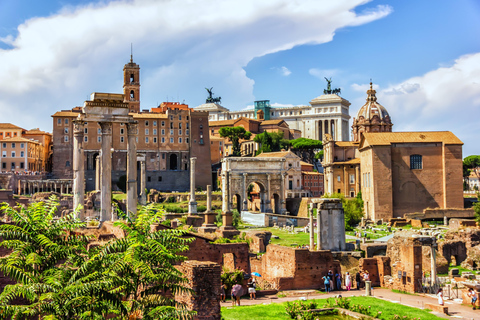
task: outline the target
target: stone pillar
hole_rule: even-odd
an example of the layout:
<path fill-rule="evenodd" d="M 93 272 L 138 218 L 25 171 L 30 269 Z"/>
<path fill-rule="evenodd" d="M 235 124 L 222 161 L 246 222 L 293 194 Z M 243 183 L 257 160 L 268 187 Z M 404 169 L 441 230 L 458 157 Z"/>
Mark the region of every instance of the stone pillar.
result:
<path fill-rule="evenodd" d="M 309 233 L 310 247 L 309 245 L 310 251 L 314 250 L 314 228 L 313 209 L 313 204 L 310 204 L 309 207 L 309 225 L 310 223 Z"/>
<path fill-rule="evenodd" d="M 213 262 L 203 262 L 192 260 L 182 262 L 180 269 L 186 278 L 186 282 L 185 286 L 193 290 L 191 291 L 180 292 L 175 295 L 175 300 L 180 303 L 184 304 L 188 310 L 198 312 L 194 317 L 195 320 L 221 320 L 220 303 L 221 275 L 221 266 Z"/>
<path fill-rule="evenodd" d="M 224 212 L 228 211 L 228 196 L 227 183 L 227 179 L 228 177 L 227 172 L 223 172 L 221 173 L 222 179 L 222 212 Z"/>
<path fill-rule="evenodd" d="M 83 148 L 84 132 L 84 122 L 80 120 L 73 121 L 74 131 L 73 160 L 73 177 L 74 181 L 73 200 L 73 207 L 75 211 L 79 206 L 83 206 L 82 207 L 79 212 L 80 217 L 76 217 L 82 219 L 84 210 L 83 208 L 84 204 L 85 183 L 84 181 L 85 177 L 84 168 L 84 152 Z"/>
<path fill-rule="evenodd" d="M 365 281 L 365 295 L 367 296 L 371 296 L 371 286 L 372 282 L 370 281 Z"/>
<path fill-rule="evenodd" d="M 272 197 L 271 188 L 271 178 L 270 174 L 267 174 L 267 197 L 269 205 L 269 209 L 268 212 L 272 213 L 274 209 L 275 211 L 275 200 L 274 202 L 274 206 L 272 210 L 271 201 Z M 278 214 L 276 211 L 275 214 Z"/>
<path fill-rule="evenodd" d="M 140 175 L 141 175 L 140 180 L 140 201 L 139 201 L 141 205 L 146 205 L 146 162 L 145 155 L 141 158 L 140 163 L 141 170 Z"/>
<path fill-rule="evenodd" d="M 215 212 L 212 212 L 211 201 L 212 186 L 211 185 L 207 185 L 207 202 L 206 206 L 207 208 L 205 213 L 204 214 L 204 221 L 202 225 L 198 230 L 202 233 L 211 233 L 216 231 L 217 227 L 215 223 L 215 216 L 216 216 Z"/>
<path fill-rule="evenodd" d="M 100 154 L 96 156 L 95 162 L 96 160 L 95 183 L 95 190 L 99 191 L 101 187 L 100 185 L 101 167 L 101 151 Z"/>
<path fill-rule="evenodd" d="M 64 183 L 61 183 L 60 186 L 60 194 L 64 194 Z M 31 192 L 30 193 L 31 195 Z"/>
<path fill-rule="evenodd" d="M 242 209 L 243 211 L 247 211 L 248 210 L 247 205 L 247 187 L 248 189 L 247 182 L 247 173 L 243 173 L 243 196 L 242 194 L 243 200 L 243 204 Z M 268 190 L 267 191 L 268 193 Z"/>
<path fill-rule="evenodd" d="M 127 123 L 127 209 L 127 215 L 129 218 L 131 214 L 136 215 L 137 211 L 137 166 L 136 168 L 137 160 L 137 149 L 136 145 L 137 127 L 137 123 Z"/>
<path fill-rule="evenodd" d="M 101 158 L 102 165 L 101 172 L 101 210 L 100 221 L 107 221 L 111 216 L 111 165 L 112 161 L 111 158 L 112 136 L 112 122 L 99 122 L 101 129 L 101 137 L 102 139 L 101 144 L 102 152 Z"/>
<path fill-rule="evenodd" d="M 191 215 L 197 214 L 197 203 L 195 200 L 195 185 L 196 187 L 195 180 L 195 171 L 196 157 L 191 157 L 190 160 L 190 192 L 189 207 L 188 214 Z"/>
<path fill-rule="evenodd" d="M 448 224 L 448 220 L 447 216 L 444 216 L 444 225 L 447 226 Z"/>
<path fill-rule="evenodd" d="M 436 249 L 437 245 L 435 239 L 434 239 L 432 244 L 431 247 L 431 284 L 432 286 L 436 284 Z"/>
<path fill-rule="evenodd" d="M 355 180 L 356 190 L 356 194 L 358 194 L 361 190 L 361 184 L 359 170 L 359 165 L 356 165 L 355 168 Z"/>
<path fill-rule="evenodd" d="M 211 200 L 212 187 L 211 185 L 207 185 L 207 195 L 206 208 L 206 212 L 211 212 L 212 210 L 212 198 Z"/>
<path fill-rule="evenodd" d="M 317 231 L 316 235 L 317 239 L 317 250 L 323 250 L 322 245 L 321 229 L 322 225 L 322 212 L 321 207 L 318 207 L 317 205 Z"/>
<path fill-rule="evenodd" d="M 281 175 L 281 203 L 280 214 L 286 214 L 286 208 L 285 183 L 285 177 L 286 173 L 282 172 Z"/>

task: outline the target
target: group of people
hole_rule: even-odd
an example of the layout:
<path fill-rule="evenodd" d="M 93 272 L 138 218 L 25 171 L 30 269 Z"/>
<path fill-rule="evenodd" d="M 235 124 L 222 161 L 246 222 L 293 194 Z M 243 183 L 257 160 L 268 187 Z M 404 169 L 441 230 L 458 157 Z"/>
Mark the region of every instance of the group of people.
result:
<path fill-rule="evenodd" d="M 232 286 L 231 292 L 232 302 L 232 306 L 236 306 L 236 305 L 240 306 L 240 297 L 241 297 L 243 293 L 243 289 L 241 285 L 237 284 Z M 247 283 L 248 292 L 251 300 L 255 300 L 256 298 L 256 286 L 257 286 L 255 278 L 249 278 L 249 279 Z M 227 285 L 223 284 L 221 285 L 221 289 L 220 300 L 225 303 L 226 295 L 226 286 Z"/>
<path fill-rule="evenodd" d="M 342 290 L 342 277 L 341 273 L 332 274 L 334 273 L 330 269 L 326 275 L 322 277 L 324 283 L 326 292 L 330 292 L 336 290 Z M 355 278 L 357 290 L 364 286 L 365 281 L 370 281 L 370 276 L 368 271 L 364 271 L 362 276 L 359 271 L 356 273 Z M 349 272 L 346 272 L 345 277 L 345 289 L 350 291 L 352 287 L 352 278 Z"/>

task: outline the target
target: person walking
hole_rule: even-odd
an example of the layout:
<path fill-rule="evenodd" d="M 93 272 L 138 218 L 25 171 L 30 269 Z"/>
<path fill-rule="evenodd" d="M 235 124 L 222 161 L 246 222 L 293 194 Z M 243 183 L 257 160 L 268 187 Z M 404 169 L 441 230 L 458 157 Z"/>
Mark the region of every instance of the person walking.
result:
<path fill-rule="evenodd" d="M 330 281 L 328 275 L 323 277 L 324 282 L 325 290 L 326 293 L 330 292 Z"/>
<path fill-rule="evenodd" d="M 255 282 L 251 277 L 248 281 L 247 286 L 248 288 L 248 292 L 250 296 L 251 301 L 256 299 L 256 286 Z"/>
<path fill-rule="evenodd" d="M 334 291 L 334 275 L 332 271 L 333 270 L 329 270 L 327 274 L 328 278 L 329 276 L 330 291 Z"/>
<path fill-rule="evenodd" d="M 351 287 L 351 277 L 349 273 L 350 272 L 346 272 L 345 279 L 345 284 L 347 291 L 350 291 Z"/>
<path fill-rule="evenodd" d="M 439 305 L 443 306 L 444 305 L 443 290 L 442 288 L 439 288 L 437 293 L 438 301 Z"/>
<path fill-rule="evenodd" d="M 477 296 L 476 291 L 471 288 L 470 287 L 467 294 L 471 299 L 471 303 L 474 311 L 475 309 L 476 311 L 476 306 Z"/>
<path fill-rule="evenodd" d="M 336 280 L 337 290 L 342 290 L 342 280 L 341 273 L 337 273 L 336 276 Z"/>
<path fill-rule="evenodd" d="M 360 290 L 360 286 L 361 280 L 360 272 L 359 271 L 357 272 L 355 277 L 357 290 Z"/>
<path fill-rule="evenodd" d="M 223 302 L 225 302 L 226 296 L 226 290 L 225 292 L 226 287 L 225 284 L 222 283 L 221 285 L 221 289 L 220 300 Z"/>

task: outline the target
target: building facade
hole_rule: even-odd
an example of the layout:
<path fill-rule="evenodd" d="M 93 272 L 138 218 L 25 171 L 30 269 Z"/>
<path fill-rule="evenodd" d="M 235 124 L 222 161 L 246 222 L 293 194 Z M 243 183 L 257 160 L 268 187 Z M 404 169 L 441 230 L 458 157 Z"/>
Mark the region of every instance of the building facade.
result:
<path fill-rule="evenodd" d="M 138 122 L 137 147 L 137 153 L 145 156 L 146 162 L 146 187 L 164 191 L 188 191 L 190 186 L 189 168 L 191 157 L 197 157 L 196 174 L 196 186 L 205 189 L 212 181 L 212 176 L 210 158 L 210 142 L 208 130 L 208 113 L 195 111 L 184 104 L 174 103 L 163 103 L 159 106 L 150 110 L 140 110 L 139 93 L 140 82 L 139 77 L 139 67 L 131 60 L 124 68 L 124 94 L 101 94 L 110 96 L 114 99 L 120 98 L 129 105 L 130 115 Z M 57 112 L 53 115 L 53 176 L 61 179 L 72 178 L 73 150 L 73 122 L 82 111 L 82 107 L 76 107 L 70 110 L 64 110 Z M 94 190 L 97 161 L 101 147 L 101 129 L 97 122 L 84 124 L 84 141 L 86 190 Z M 112 132 L 112 183 L 120 183 L 125 178 L 127 161 L 127 130 L 124 123 L 113 123 Z"/>
<path fill-rule="evenodd" d="M 303 161 L 301 161 L 302 185 L 302 189 L 308 192 L 307 197 L 319 197 L 323 196 L 324 192 L 324 177 L 323 173 L 321 173 L 314 171 L 314 165 L 308 163 Z"/>
<path fill-rule="evenodd" d="M 21 137 L 4 138 L 1 142 L 1 171 L 8 171 L 17 173 L 34 172 L 45 172 L 45 162 L 42 144 L 37 141 L 28 139 Z"/>

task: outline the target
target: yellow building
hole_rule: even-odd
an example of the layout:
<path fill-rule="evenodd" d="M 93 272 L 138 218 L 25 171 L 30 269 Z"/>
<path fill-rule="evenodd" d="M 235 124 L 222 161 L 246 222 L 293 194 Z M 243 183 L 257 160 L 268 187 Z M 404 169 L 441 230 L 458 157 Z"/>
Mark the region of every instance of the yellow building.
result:
<path fill-rule="evenodd" d="M 43 156 L 43 148 L 40 142 L 20 137 L 14 137 L 1 140 L 1 167 L 3 172 L 27 172 L 25 171 L 34 172 L 41 172 L 45 171 L 45 162 Z"/>

